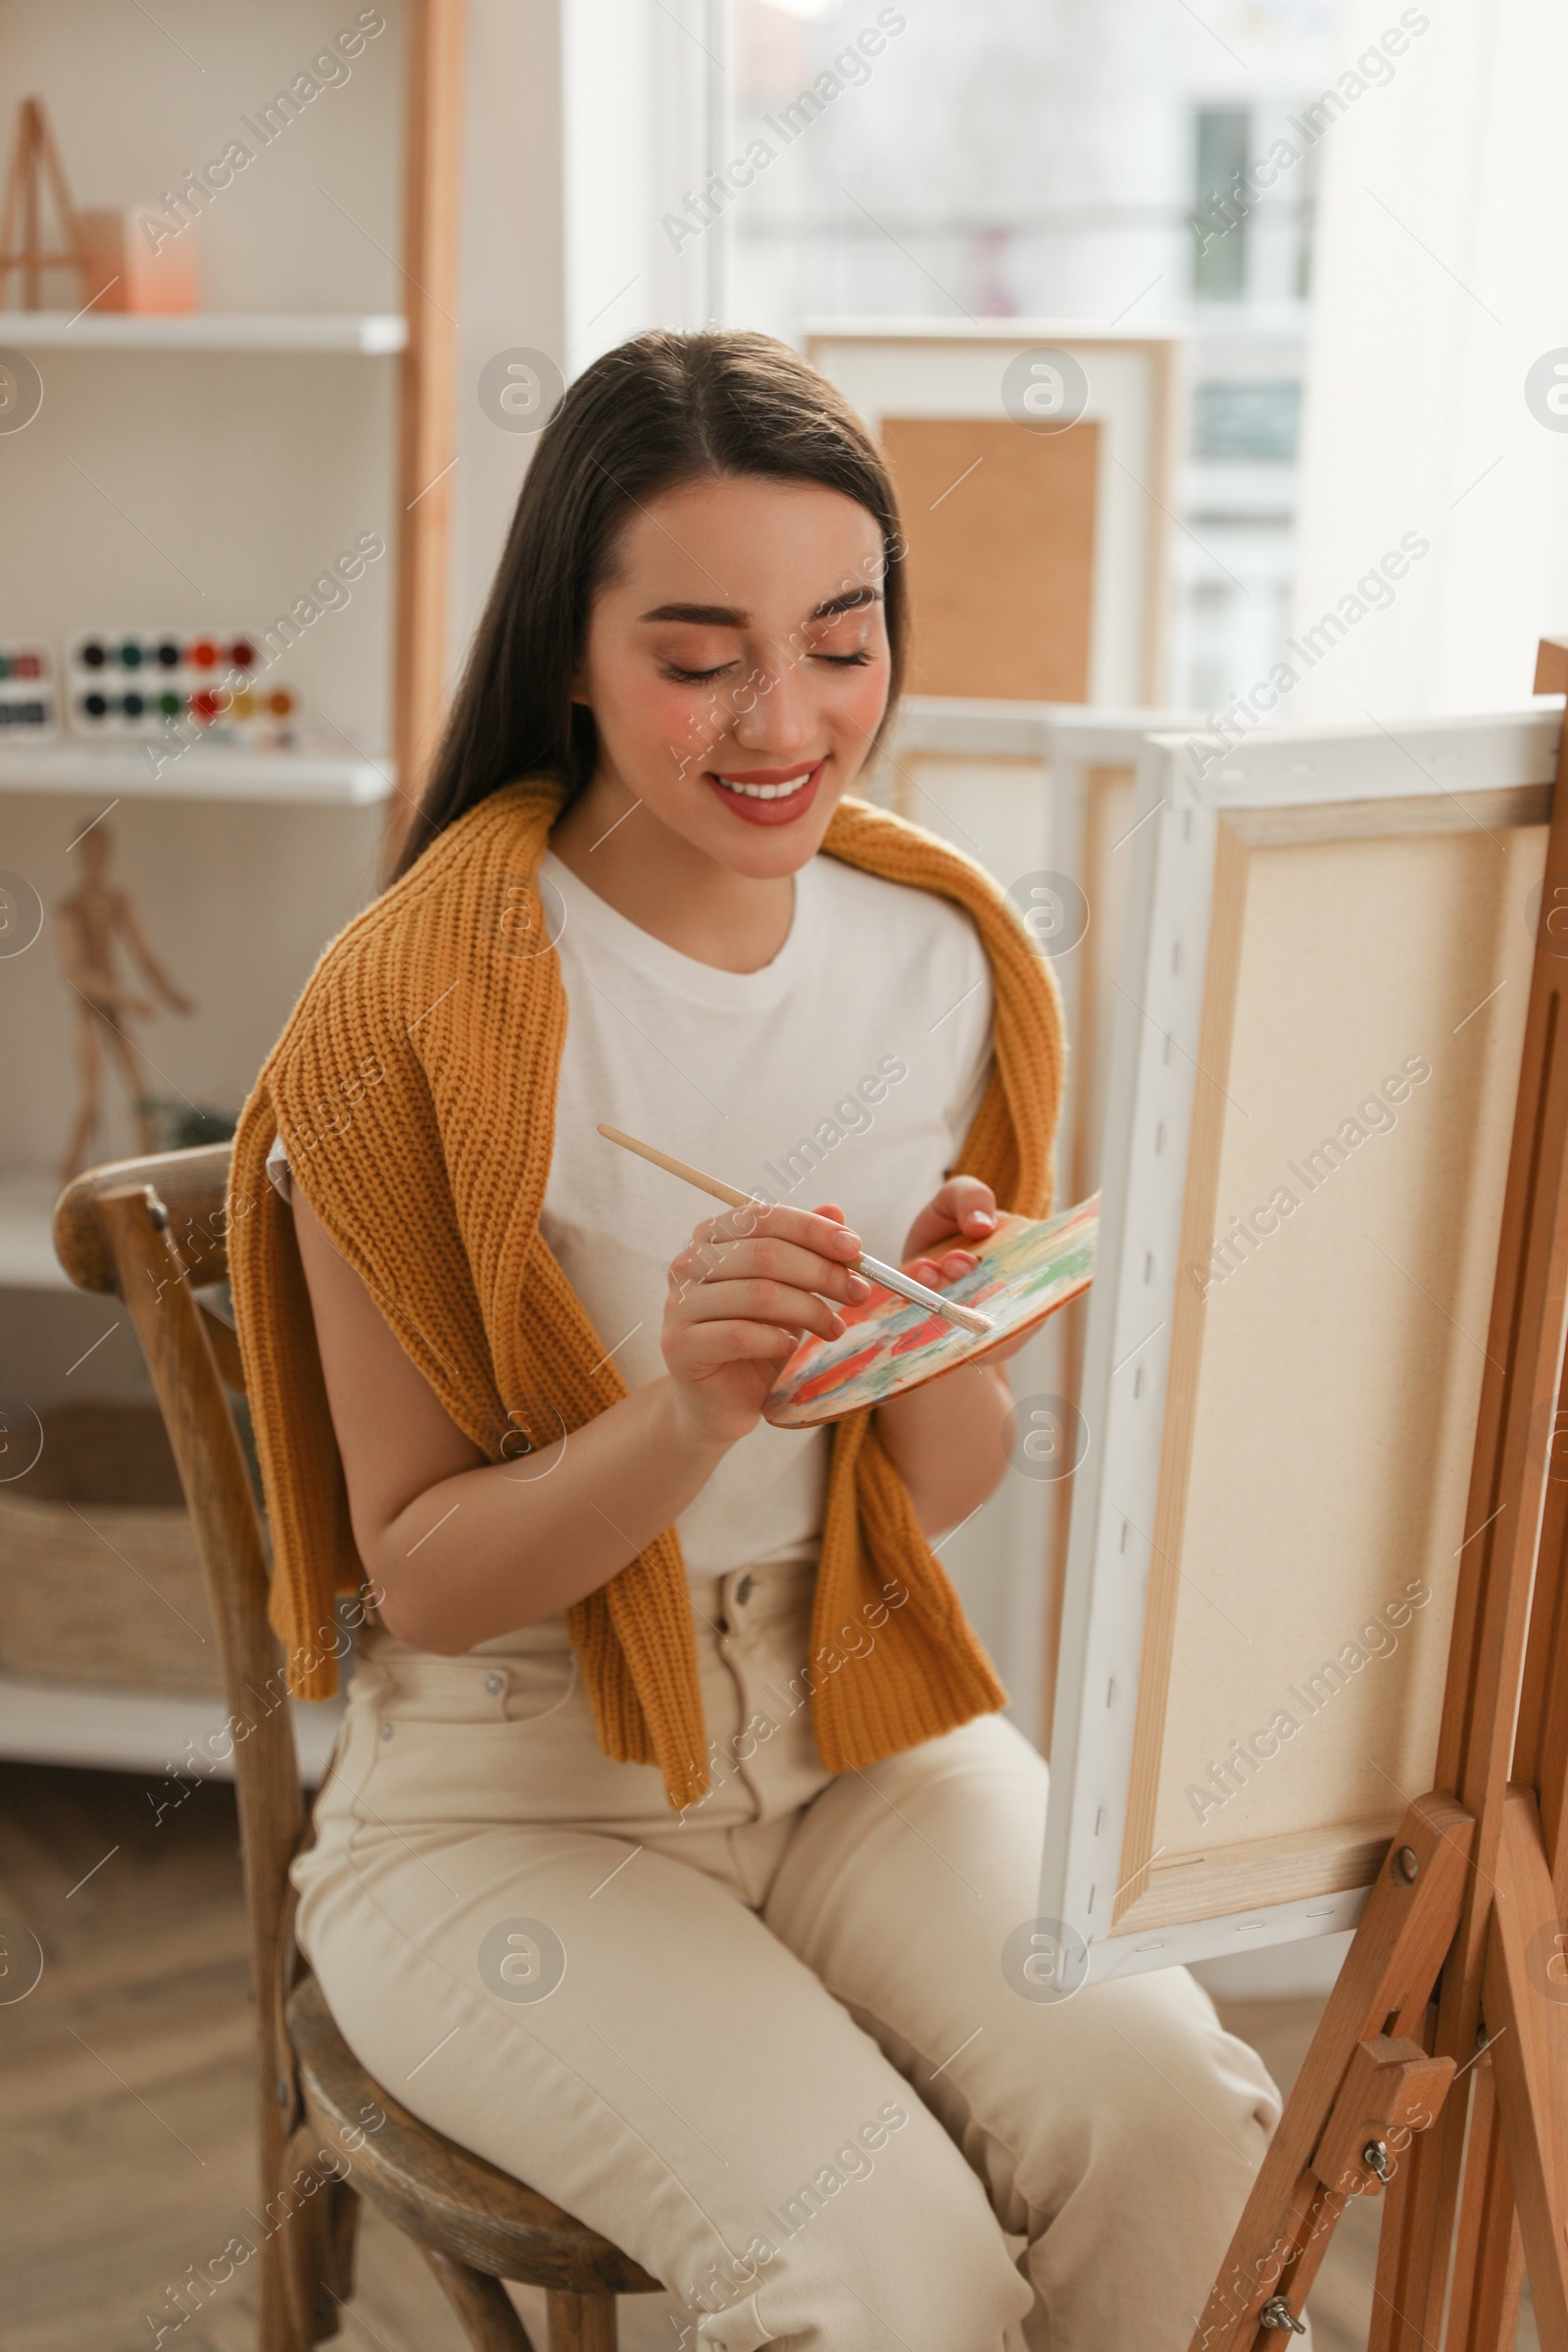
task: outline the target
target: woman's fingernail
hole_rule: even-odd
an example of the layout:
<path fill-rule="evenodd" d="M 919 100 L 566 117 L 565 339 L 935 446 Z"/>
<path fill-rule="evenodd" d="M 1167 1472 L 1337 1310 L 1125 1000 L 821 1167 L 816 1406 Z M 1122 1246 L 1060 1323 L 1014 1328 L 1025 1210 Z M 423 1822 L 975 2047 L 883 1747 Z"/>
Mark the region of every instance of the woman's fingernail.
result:
<path fill-rule="evenodd" d="M 855 1258 L 860 1254 L 861 1247 L 859 1237 L 849 1229 L 839 1228 L 833 1234 L 830 1246 L 838 1255 L 848 1258 Z"/>
<path fill-rule="evenodd" d="M 848 1289 L 851 1299 L 858 1302 L 867 1298 L 870 1295 L 871 1286 L 864 1278 L 855 1272 L 848 1276 Z"/>
<path fill-rule="evenodd" d="M 836 1338 L 842 1335 L 847 1327 L 836 1311 L 829 1309 L 829 1316 L 830 1330 L 829 1337 Z"/>
<path fill-rule="evenodd" d="M 981 1210 L 976 1210 L 971 1212 L 969 1220 L 972 1226 L 982 1226 L 988 1229 L 993 1228 L 997 1222 L 995 1216 L 989 1212 Z"/>

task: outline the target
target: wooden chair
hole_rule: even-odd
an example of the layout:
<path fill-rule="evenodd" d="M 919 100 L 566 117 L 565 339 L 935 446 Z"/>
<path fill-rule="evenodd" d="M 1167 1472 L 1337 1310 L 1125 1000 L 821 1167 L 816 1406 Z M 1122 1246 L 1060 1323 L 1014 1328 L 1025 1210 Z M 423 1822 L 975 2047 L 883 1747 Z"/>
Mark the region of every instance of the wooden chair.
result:
<path fill-rule="evenodd" d="M 104 1165 L 77 1178 L 60 1198 L 53 1226 L 58 1258 L 78 1288 L 121 1297 L 141 1342 L 190 1509 L 221 1645 L 237 1790 L 256 2011 L 262 2202 L 270 2231 L 260 2250 L 259 2352 L 299 2352 L 338 2331 L 351 2284 L 359 2198 L 365 2197 L 416 2242 L 477 2352 L 534 2352 L 526 2329 L 499 2281 L 510 2278 L 548 2290 L 550 2352 L 616 2352 L 616 2294 L 659 2291 L 659 2283 L 614 2246 L 540 2195 L 418 2121 L 362 2068 L 344 2041 L 292 1937 L 294 1896 L 286 1874 L 308 1829 L 288 1706 L 258 1700 L 279 1674 L 283 1652 L 268 1621 L 268 1569 L 262 1521 L 225 1389 L 244 1394 L 235 1331 L 200 1294 L 226 1278 L 227 1144 Z"/>

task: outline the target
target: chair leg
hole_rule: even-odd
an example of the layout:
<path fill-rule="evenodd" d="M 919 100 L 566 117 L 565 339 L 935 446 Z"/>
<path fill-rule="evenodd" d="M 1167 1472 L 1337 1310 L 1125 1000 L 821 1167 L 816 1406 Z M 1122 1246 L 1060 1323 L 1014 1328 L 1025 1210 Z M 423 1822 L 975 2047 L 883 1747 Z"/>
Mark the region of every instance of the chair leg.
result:
<path fill-rule="evenodd" d="M 291 2285 L 278 2239 L 271 2235 L 263 2242 L 259 2257 L 257 2352 L 308 2352 L 308 2341 L 299 2331 Z"/>
<path fill-rule="evenodd" d="M 549 2352 L 618 2352 L 616 2298 L 609 2292 L 551 2292 L 548 2297 Z"/>
<path fill-rule="evenodd" d="M 357 2238 L 361 2200 L 358 2192 L 348 2180 L 332 2180 L 321 2192 L 328 2201 L 323 2231 L 323 2255 L 322 2278 L 325 2287 L 342 2303 L 351 2302 L 354 2296 Z"/>
<path fill-rule="evenodd" d="M 308 2123 L 295 2133 L 284 2152 L 276 2202 L 284 2214 L 274 2240 L 294 2342 L 302 2351 L 340 2332 L 342 2305 L 352 2300 L 359 2194 L 346 2180 L 325 2174 L 315 2161 L 320 2143 Z M 308 2197 L 297 2186 L 307 2174 L 318 2183 Z"/>
<path fill-rule="evenodd" d="M 418 2249 L 444 2293 L 474 2352 L 534 2352 L 533 2344 L 517 2312 L 497 2278 L 422 2244 Z"/>

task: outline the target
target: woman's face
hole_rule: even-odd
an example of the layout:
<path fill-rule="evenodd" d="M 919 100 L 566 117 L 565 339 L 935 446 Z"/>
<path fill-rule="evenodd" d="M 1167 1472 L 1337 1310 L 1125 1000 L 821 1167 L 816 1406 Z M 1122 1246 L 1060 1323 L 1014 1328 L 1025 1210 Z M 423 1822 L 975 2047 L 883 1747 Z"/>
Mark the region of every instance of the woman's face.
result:
<path fill-rule="evenodd" d="M 770 877 L 795 871 L 817 850 L 835 807 L 858 774 L 887 706 L 890 666 L 882 598 L 883 547 L 877 520 L 853 499 L 821 486 L 746 476 L 707 479 L 664 493 L 634 512 L 617 540 L 615 569 L 595 600 L 574 698 L 592 709 L 600 740 L 599 783 L 610 782 L 691 846 L 748 877 Z"/>

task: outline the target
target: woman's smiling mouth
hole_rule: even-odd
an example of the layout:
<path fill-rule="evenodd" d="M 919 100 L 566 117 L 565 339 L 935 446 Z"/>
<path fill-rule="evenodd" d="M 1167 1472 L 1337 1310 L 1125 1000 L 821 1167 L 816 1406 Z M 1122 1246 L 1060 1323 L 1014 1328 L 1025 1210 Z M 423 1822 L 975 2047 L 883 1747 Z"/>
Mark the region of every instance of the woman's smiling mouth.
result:
<path fill-rule="evenodd" d="M 776 823 L 793 820 L 814 801 L 816 786 L 826 762 L 821 759 L 785 768 L 746 770 L 725 775 L 713 770 L 705 771 L 705 780 L 715 790 L 734 813 L 753 823 Z"/>

